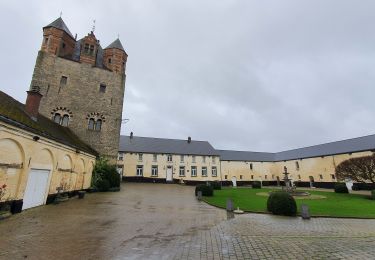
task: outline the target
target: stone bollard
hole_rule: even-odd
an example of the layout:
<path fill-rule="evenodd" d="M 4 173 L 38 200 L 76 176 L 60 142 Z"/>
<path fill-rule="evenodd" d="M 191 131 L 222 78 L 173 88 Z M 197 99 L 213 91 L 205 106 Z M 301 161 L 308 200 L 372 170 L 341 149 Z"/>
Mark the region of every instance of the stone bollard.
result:
<path fill-rule="evenodd" d="M 233 201 L 231 199 L 227 199 L 226 204 L 226 210 L 232 212 L 234 209 Z"/>
<path fill-rule="evenodd" d="M 202 200 L 202 191 L 198 191 L 197 194 L 197 198 L 199 201 Z"/>
<path fill-rule="evenodd" d="M 304 204 L 302 204 L 301 207 L 301 215 L 302 219 L 309 219 L 311 218 L 308 205 Z"/>

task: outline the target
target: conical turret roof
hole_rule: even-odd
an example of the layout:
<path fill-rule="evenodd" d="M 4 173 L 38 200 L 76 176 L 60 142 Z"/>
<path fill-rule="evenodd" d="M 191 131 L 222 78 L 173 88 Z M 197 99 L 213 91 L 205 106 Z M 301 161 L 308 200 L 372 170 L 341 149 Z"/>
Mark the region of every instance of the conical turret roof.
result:
<path fill-rule="evenodd" d="M 119 39 L 116 39 L 115 41 L 110 44 L 110 45 L 105 48 L 106 49 L 114 48 L 119 49 L 125 52 L 125 51 Z"/>
<path fill-rule="evenodd" d="M 43 30 L 45 28 L 51 27 L 56 28 L 62 30 L 67 33 L 67 34 L 73 38 L 74 38 L 72 34 L 69 30 L 65 23 L 64 22 L 61 17 L 57 18 L 56 20 L 44 27 L 43 26 Z"/>

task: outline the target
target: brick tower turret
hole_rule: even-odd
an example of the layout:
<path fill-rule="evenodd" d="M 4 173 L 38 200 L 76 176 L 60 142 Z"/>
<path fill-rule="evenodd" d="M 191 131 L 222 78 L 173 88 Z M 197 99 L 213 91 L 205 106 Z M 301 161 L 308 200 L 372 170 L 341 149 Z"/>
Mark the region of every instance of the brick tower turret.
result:
<path fill-rule="evenodd" d="M 126 76 L 125 72 L 127 55 L 119 39 L 115 41 L 103 50 L 93 31 L 79 41 L 74 38 L 62 19 L 58 19 L 43 28 L 43 41 L 36 62 L 30 88 L 34 86 L 40 87 L 40 92 L 43 96 L 40 105 L 40 112 L 55 122 L 71 129 L 81 139 L 98 151 L 101 155 L 109 157 L 112 161 L 116 160 L 118 151 Z"/>

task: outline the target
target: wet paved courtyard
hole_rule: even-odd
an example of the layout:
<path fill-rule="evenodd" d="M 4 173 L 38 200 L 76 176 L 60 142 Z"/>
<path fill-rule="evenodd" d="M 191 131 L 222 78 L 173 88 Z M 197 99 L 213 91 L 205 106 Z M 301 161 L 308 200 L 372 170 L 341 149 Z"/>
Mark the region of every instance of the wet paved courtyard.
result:
<path fill-rule="evenodd" d="M 261 214 L 248 214 L 232 217 L 222 210 L 197 201 L 194 196 L 194 187 L 162 184 L 137 184 L 128 183 L 122 186 L 122 192 L 87 194 L 84 200 L 73 199 L 58 205 L 48 205 L 28 210 L 0 222 L 0 259 L 375 259 L 375 220 L 365 220 L 316 218 L 306 221 L 299 218 L 279 217 Z"/>

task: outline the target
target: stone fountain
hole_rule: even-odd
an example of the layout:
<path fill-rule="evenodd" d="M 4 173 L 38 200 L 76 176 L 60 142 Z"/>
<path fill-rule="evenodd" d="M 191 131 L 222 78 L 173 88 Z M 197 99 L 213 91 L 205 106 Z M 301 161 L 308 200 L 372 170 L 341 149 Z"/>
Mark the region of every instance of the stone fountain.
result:
<path fill-rule="evenodd" d="M 282 187 L 282 190 L 286 192 L 287 192 L 293 196 L 307 196 L 311 195 L 307 192 L 299 191 L 296 190 L 296 186 L 291 183 L 291 179 L 288 177 L 289 173 L 288 174 L 287 168 L 288 167 L 284 166 L 284 173 L 283 171 L 284 176 L 283 181 L 284 179 L 285 186 Z"/>

